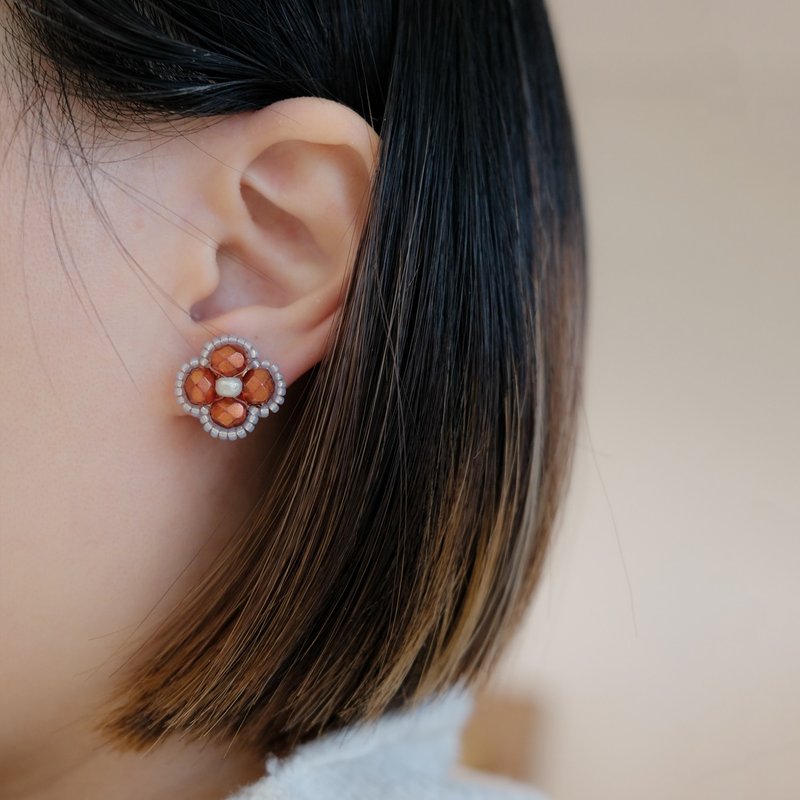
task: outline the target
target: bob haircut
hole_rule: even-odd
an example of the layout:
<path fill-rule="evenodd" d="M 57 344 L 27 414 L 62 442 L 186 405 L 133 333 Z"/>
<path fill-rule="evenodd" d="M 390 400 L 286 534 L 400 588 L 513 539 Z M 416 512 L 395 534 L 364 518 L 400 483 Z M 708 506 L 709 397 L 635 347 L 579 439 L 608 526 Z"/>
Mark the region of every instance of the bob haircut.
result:
<path fill-rule="evenodd" d="M 326 357 L 310 374 L 272 480 L 246 522 L 191 593 L 178 604 L 131 664 L 103 723 L 103 734 L 122 748 L 142 749 L 177 731 L 190 738 L 245 743 L 281 755 L 316 735 L 481 679 L 519 620 L 537 581 L 571 464 L 583 361 L 587 284 L 579 182 L 570 119 L 546 11 L 538 0 L 226 0 L 224 15 L 217 0 L 9 0 L 17 75 L 59 105 L 59 118 L 75 123 L 76 106 L 109 126 L 232 115 L 296 96 L 321 96 L 347 105 L 363 116 L 382 137 L 368 214 L 343 308 Z"/>

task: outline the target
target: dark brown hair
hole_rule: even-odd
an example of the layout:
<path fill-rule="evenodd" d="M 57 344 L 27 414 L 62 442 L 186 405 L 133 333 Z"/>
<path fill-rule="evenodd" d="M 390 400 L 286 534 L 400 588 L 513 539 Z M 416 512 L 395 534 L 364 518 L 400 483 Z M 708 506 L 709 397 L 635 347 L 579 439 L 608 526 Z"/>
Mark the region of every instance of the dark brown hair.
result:
<path fill-rule="evenodd" d="M 253 743 L 264 751 L 283 752 L 319 733 L 482 677 L 516 624 L 538 579 L 569 469 L 582 368 L 586 291 L 583 225 L 573 137 L 554 45 L 543 4 L 537 0 L 244 0 L 181 2 L 173 0 L 11 0 L 18 53 L 27 74 L 53 90 L 67 112 L 77 99 L 98 118 L 120 122 L 234 114 L 296 95 L 322 96 L 349 105 L 371 123 L 382 138 L 365 230 L 342 312 L 327 357 L 314 370 L 271 483 L 241 531 L 159 630 L 133 668 L 103 729 L 125 746 L 143 747 L 172 732 Z"/>

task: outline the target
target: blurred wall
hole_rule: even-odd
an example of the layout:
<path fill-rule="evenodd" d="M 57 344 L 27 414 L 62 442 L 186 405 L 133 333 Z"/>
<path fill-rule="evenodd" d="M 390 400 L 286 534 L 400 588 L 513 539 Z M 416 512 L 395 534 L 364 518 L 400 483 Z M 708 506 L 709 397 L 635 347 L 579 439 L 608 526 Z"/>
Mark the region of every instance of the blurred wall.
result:
<path fill-rule="evenodd" d="M 797 800 L 800 796 L 800 160 L 800 3 L 787 1 L 695 0 L 556 0 L 550 5 L 570 89 L 582 157 L 591 240 L 591 303 L 587 383 L 571 492 L 546 575 L 527 623 L 480 707 L 466 739 L 469 760 L 531 780 L 556 800 Z"/>

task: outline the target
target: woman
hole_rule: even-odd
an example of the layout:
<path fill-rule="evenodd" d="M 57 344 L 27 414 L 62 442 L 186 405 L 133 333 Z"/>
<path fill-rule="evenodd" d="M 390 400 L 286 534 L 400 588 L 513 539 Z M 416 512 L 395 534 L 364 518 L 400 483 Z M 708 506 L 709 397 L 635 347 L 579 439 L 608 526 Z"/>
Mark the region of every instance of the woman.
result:
<path fill-rule="evenodd" d="M 4 798 L 173 798 L 512 797 L 517 792 L 450 775 L 471 686 L 483 678 L 517 622 L 536 583 L 569 465 L 583 345 L 585 285 L 581 212 L 570 124 L 548 22 L 540 2 L 469 0 L 228 0 L 11 0 L 4 5 L 1 198 L 2 464 L 0 475 L 3 629 L 0 795 Z"/>

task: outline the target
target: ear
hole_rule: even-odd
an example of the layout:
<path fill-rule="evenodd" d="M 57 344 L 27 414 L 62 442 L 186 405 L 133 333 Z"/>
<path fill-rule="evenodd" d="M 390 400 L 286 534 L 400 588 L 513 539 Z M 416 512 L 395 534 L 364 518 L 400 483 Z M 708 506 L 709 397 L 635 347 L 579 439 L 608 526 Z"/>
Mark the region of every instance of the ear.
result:
<path fill-rule="evenodd" d="M 221 119 L 197 136 L 189 134 L 198 149 L 188 184 L 193 206 L 192 215 L 208 238 L 182 249 L 174 298 L 191 313 L 194 327 L 189 337 L 199 344 L 217 334 L 240 335 L 252 341 L 263 356 L 279 364 L 289 384 L 323 359 L 329 334 L 343 298 L 361 236 L 377 157 L 378 135 L 364 119 L 344 105 L 318 98 L 296 98 Z"/>

